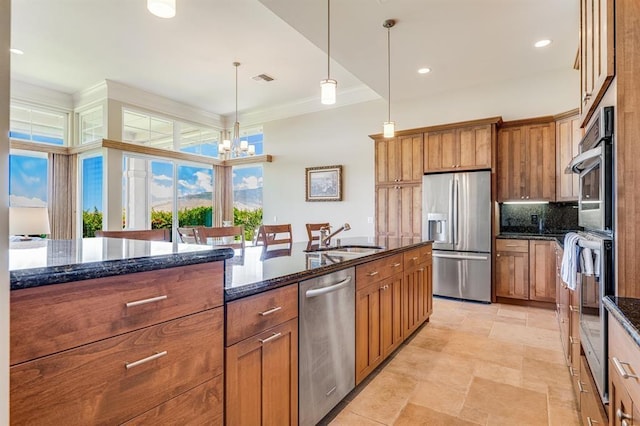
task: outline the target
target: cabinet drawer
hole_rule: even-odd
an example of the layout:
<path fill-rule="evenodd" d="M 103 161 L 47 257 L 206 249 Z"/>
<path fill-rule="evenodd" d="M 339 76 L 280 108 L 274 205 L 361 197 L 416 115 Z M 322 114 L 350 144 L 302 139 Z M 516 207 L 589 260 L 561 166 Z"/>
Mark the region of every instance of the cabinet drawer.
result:
<path fill-rule="evenodd" d="M 223 425 L 223 401 L 224 387 L 223 374 L 154 408 L 124 424 L 128 426 L 141 425 L 166 425 L 170 424 L 199 426 L 204 425 Z"/>
<path fill-rule="evenodd" d="M 373 261 L 356 267 L 356 290 L 362 289 L 373 283 L 389 277 L 403 270 L 403 261 L 402 254 L 399 254 L 387 257 L 382 259 Z"/>
<path fill-rule="evenodd" d="M 504 239 L 496 239 L 496 251 L 513 252 L 529 252 L 529 244 L 528 240 Z"/>
<path fill-rule="evenodd" d="M 579 381 L 580 402 L 580 415 L 582 419 L 582 425 L 588 425 L 592 424 L 599 425 L 603 425 L 607 424 L 607 416 L 599 395 L 588 368 L 586 358 L 582 355 L 580 365 L 580 376 L 577 380 Z"/>
<path fill-rule="evenodd" d="M 223 307 L 192 315 L 135 331 L 15 366 L 10 368 L 10 399 L 11 419 L 14 424 L 46 425 L 59 424 L 118 424 L 131 419 L 223 373 Z M 34 410 L 34 400 L 38 408 Z"/>
<path fill-rule="evenodd" d="M 640 348 L 636 342 L 632 339 L 617 320 L 610 315 L 608 321 L 609 356 L 612 366 L 618 370 L 618 374 L 622 377 L 621 381 L 624 385 L 632 400 L 636 401 L 640 401 L 640 378 L 631 376 L 640 376 Z M 628 375 L 627 379 L 623 375 Z"/>
<path fill-rule="evenodd" d="M 222 305 L 223 301 L 223 261 L 151 271 L 12 291 L 10 295 L 11 365 L 99 340 Z"/>
<path fill-rule="evenodd" d="M 405 272 L 410 269 L 412 269 L 424 263 L 431 261 L 432 253 L 432 249 L 431 245 L 427 245 L 429 246 L 420 247 L 403 253 L 403 265 Z"/>
<path fill-rule="evenodd" d="M 246 338 L 261 332 L 269 328 L 287 321 L 298 316 L 298 285 L 295 284 L 266 292 L 240 300 L 227 303 L 227 326 L 226 345 L 230 346 Z"/>

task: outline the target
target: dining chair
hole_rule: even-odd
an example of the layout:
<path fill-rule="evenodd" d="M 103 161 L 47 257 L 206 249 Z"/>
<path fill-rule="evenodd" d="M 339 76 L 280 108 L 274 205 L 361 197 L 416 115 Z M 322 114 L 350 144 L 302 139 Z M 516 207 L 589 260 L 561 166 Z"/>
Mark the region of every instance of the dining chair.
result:
<path fill-rule="evenodd" d="M 198 243 L 204 245 L 208 244 L 219 245 L 223 245 L 228 247 L 244 249 L 245 245 L 244 226 L 231 226 L 229 227 L 199 227 L 195 228 Z"/>
<path fill-rule="evenodd" d="M 309 223 L 305 224 L 308 236 L 308 241 L 311 242 L 316 241 L 320 242 L 320 229 L 323 228 L 327 228 L 331 225 L 328 223 Z"/>
<path fill-rule="evenodd" d="M 126 239 L 156 241 L 171 241 L 171 231 L 168 229 L 154 229 L 150 230 L 129 230 L 107 231 L 99 230 L 95 232 L 95 237 L 121 238 Z"/>
<path fill-rule="evenodd" d="M 272 245 L 285 244 L 292 245 L 292 237 L 291 224 L 281 224 L 279 225 L 262 225 L 259 230 L 259 234 L 257 244 L 259 244 L 258 241 L 266 246 Z"/>
<path fill-rule="evenodd" d="M 177 229 L 181 242 L 185 243 L 194 244 L 198 244 L 198 241 L 195 227 L 178 227 Z"/>

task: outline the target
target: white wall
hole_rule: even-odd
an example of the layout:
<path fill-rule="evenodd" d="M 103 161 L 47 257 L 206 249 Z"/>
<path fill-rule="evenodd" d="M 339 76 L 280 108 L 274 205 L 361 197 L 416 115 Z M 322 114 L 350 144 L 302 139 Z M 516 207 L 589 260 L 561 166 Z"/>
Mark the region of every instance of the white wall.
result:
<path fill-rule="evenodd" d="M 374 143 L 367 135 L 381 133 L 382 123 L 387 118 L 387 104 L 383 99 L 265 123 L 264 128 L 265 151 L 274 156 L 274 162 L 264 166 L 264 223 L 293 223 L 294 240 L 303 242 L 306 238 L 305 223 L 330 221 L 335 226 L 348 221 L 353 228 L 345 236 L 374 236 L 374 225 L 367 222 L 367 217 L 374 217 L 375 206 L 374 187 Z M 396 121 L 398 130 L 498 116 L 508 120 L 556 114 L 577 108 L 579 100 L 579 75 L 577 71 L 569 70 L 545 74 L 517 81 L 498 82 L 488 86 L 469 88 L 452 93 L 439 94 L 428 99 L 392 104 L 391 119 Z M 305 202 L 305 167 L 337 165 L 343 164 L 343 202 Z"/>
<path fill-rule="evenodd" d="M 9 300 L 8 245 L 8 167 L 9 142 L 8 138 L 9 126 L 10 68 L 9 50 L 10 46 L 10 34 L 11 0 L 0 0 L 0 172 L 0 280 L 0 424 L 5 425 L 9 424 Z"/>

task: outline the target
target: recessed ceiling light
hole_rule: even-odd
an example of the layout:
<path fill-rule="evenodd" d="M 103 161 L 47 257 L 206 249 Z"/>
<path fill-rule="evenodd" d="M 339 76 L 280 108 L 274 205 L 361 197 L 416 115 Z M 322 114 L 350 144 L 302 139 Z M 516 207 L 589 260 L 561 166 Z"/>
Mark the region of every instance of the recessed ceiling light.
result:
<path fill-rule="evenodd" d="M 552 40 L 548 39 L 543 39 L 534 43 L 534 45 L 536 48 L 540 48 L 545 47 L 551 44 L 552 42 Z"/>
<path fill-rule="evenodd" d="M 10 52 L 18 55 L 22 55 L 25 53 L 21 50 L 16 48 L 10 48 Z"/>
<path fill-rule="evenodd" d="M 431 69 L 427 67 L 422 68 L 418 69 L 418 73 L 421 74 L 426 74 L 431 72 Z"/>

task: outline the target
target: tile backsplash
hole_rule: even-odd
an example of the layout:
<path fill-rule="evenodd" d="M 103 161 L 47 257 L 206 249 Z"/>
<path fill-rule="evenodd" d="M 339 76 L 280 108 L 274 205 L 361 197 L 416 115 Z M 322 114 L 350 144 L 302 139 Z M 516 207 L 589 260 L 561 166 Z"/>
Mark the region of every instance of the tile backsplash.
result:
<path fill-rule="evenodd" d="M 531 204 L 500 204 L 500 233 L 514 232 L 521 233 L 560 233 L 570 230 L 578 230 L 578 206 L 577 202 L 569 202 L 567 203 Z"/>

